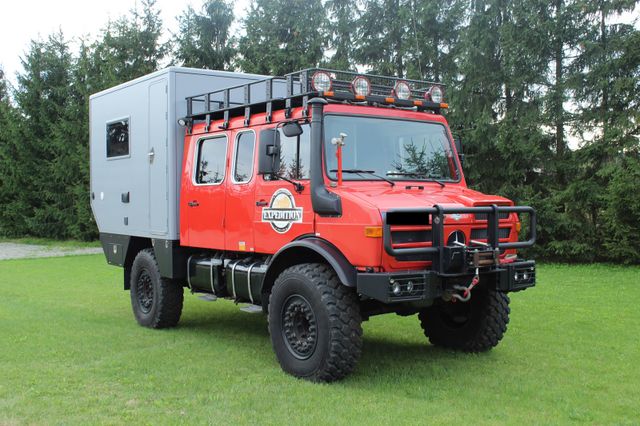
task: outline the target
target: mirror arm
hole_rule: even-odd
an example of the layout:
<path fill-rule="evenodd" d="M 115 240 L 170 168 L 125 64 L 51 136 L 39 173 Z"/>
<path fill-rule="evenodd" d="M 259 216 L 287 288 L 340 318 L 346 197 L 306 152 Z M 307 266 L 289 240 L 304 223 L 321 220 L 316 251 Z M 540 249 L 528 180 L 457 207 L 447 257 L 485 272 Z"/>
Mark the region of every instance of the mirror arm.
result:
<path fill-rule="evenodd" d="M 300 193 L 305 189 L 304 185 L 298 182 L 292 180 L 283 176 L 281 176 L 277 174 L 271 174 L 272 178 L 277 178 L 275 179 L 283 180 L 290 183 L 294 186 L 296 192 Z"/>

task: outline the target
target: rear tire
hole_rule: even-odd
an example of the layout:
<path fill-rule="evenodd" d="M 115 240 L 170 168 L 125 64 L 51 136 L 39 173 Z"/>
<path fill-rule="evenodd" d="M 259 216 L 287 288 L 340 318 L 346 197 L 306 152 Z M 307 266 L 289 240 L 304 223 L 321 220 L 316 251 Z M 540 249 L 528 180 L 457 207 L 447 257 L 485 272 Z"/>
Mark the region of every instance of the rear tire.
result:
<path fill-rule="evenodd" d="M 341 284 L 335 273 L 329 266 L 322 264 L 299 264 L 284 270 L 277 278 L 270 297 L 268 313 L 269 331 L 276 356 L 283 370 L 291 375 L 313 381 L 329 382 L 341 379 L 353 371 L 361 354 L 362 342 L 361 319 L 358 300 L 355 291 Z"/>
<path fill-rule="evenodd" d="M 473 290 L 471 300 L 467 302 L 447 302 L 437 303 L 420 311 L 419 318 L 425 335 L 432 344 L 446 348 L 468 352 L 482 352 L 490 350 L 498 344 L 506 331 L 510 312 L 508 296 L 504 293 L 478 286 Z"/>
<path fill-rule="evenodd" d="M 179 321 L 183 305 L 183 287 L 175 281 L 161 277 L 156 258 L 152 248 L 148 248 L 139 252 L 132 263 L 130 278 L 130 293 L 133 312 L 138 323 L 143 326 L 156 329 L 174 327 Z"/>

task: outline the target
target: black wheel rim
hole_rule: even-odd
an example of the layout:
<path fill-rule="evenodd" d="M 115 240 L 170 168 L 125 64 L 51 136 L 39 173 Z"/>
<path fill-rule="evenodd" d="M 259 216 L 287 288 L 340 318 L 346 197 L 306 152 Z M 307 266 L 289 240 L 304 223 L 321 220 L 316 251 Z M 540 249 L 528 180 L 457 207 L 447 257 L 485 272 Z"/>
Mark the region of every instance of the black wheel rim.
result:
<path fill-rule="evenodd" d="M 140 308 L 143 313 L 148 314 L 151 310 L 153 303 L 153 282 L 151 276 L 147 270 L 142 270 L 136 282 L 136 292 L 138 304 Z"/>
<path fill-rule="evenodd" d="M 282 334 L 287 347 L 291 354 L 297 358 L 302 360 L 307 359 L 312 356 L 317 345 L 317 324 L 315 314 L 309 302 L 302 295 L 293 295 L 288 297 L 283 305 L 282 312 Z"/>

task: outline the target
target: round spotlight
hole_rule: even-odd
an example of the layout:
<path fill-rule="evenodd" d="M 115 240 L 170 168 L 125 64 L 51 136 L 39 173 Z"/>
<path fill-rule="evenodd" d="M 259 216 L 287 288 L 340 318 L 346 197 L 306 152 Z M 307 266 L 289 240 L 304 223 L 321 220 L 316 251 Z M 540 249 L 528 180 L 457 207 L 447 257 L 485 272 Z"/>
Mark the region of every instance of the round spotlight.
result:
<path fill-rule="evenodd" d="M 178 124 L 183 127 L 187 126 L 185 125 L 187 124 L 185 119 L 184 118 L 180 118 L 178 121 Z"/>
<path fill-rule="evenodd" d="M 400 285 L 398 282 L 394 282 L 392 285 L 392 290 L 393 294 L 397 296 L 401 294 L 402 290 Z"/>
<path fill-rule="evenodd" d="M 440 86 L 432 86 L 425 94 L 425 99 L 429 100 L 435 103 L 441 103 L 443 100 L 444 95 L 443 90 Z"/>
<path fill-rule="evenodd" d="M 313 74 L 311 81 L 312 87 L 314 91 L 323 92 L 330 91 L 332 86 L 332 80 L 330 74 L 322 71 L 318 71 Z"/>
<path fill-rule="evenodd" d="M 364 96 L 368 96 L 371 92 L 371 86 L 370 82 L 367 78 L 362 76 L 358 76 L 353 80 L 351 84 L 352 90 L 355 95 Z"/>
<path fill-rule="evenodd" d="M 411 91 L 410 87 L 408 83 L 404 81 L 401 81 L 397 82 L 393 90 L 394 95 L 398 98 L 404 100 L 408 100 L 411 96 Z"/>
<path fill-rule="evenodd" d="M 414 288 L 414 285 L 412 281 L 409 281 L 407 284 L 407 290 L 408 292 L 412 292 Z"/>

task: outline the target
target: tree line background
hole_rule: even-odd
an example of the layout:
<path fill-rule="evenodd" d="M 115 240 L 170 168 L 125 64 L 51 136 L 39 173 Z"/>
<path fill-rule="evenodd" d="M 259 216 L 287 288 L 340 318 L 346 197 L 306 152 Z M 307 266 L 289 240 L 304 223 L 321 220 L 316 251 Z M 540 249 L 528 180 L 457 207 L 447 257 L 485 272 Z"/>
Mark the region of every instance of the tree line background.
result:
<path fill-rule="evenodd" d="M 91 94 L 171 64 L 193 67 L 278 75 L 316 65 L 441 82 L 447 84 L 448 118 L 453 132 L 462 138 L 466 154 L 466 173 L 469 184 L 480 191 L 504 195 L 521 204 L 531 204 L 539 211 L 537 256 L 560 261 L 604 261 L 640 263 L 640 33 L 634 24 L 616 24 L 618 13 L 633 11 L 638 2 L 633 0 L 296 0 L 254 0 L 244 16 L 234 17 L 232 1 L 206 0 L 198 10 L 189 7 L 178 17 L 179 29 L 167 39 L 154 0 L 145 0 L 137 10 L 107 23 L 97 38 L 69 41 L 61 31 L 31 43 L 22 59 L 24 70 L 17 75 L 17 87 L 11 87 L 0 69 L 0 235 L 90 240 L 98 236 L 89 205 L 88 99 Z"/>

